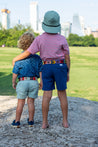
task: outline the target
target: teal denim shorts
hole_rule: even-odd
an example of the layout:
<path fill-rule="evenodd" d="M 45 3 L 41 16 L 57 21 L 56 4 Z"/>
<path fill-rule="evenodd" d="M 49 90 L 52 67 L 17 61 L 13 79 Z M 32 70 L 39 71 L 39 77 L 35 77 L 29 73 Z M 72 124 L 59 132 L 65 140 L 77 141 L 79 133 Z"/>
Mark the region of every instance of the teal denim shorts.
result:
<path fill-rule="evenodd" d="M 33 98 L 37 98 L 38 97 L 38 93 L 39 85 L 37 80 L 25 80 L 23 81 L 19 81 L 16 87 L 17 98 L 20 99 L 24 99 L 28 97 Z"/>

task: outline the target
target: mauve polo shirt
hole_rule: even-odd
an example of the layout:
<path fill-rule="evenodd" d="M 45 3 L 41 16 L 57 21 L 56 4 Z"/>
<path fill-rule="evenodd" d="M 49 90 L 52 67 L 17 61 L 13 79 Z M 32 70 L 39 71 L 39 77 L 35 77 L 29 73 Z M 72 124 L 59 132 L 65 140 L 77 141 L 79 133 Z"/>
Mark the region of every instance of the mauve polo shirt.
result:
<path fill-rule="evenodd" d="M 34 53 L 40 52 L 40 56 L 43 61 L 48 60 L 59 59 L 63 59 L 65 58 L 65 54 L 69 54 L 69 47 L 67 41 L 64 36 L 63 36 L 59 34 L 50 34 L 45 32 L 45 33 L 42 34 L 36 37 L 35 39 L 28 49 L 28 51 L 32 54 L 36 54 Z"/>

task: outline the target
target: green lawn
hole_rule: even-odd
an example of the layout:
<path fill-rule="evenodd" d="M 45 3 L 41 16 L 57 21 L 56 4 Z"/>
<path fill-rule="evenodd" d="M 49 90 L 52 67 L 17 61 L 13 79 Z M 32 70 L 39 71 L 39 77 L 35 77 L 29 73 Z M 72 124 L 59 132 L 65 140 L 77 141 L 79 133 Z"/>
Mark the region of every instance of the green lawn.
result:
<path fill-rule="evenodd" d="M 80 97 L 95 101 L 98 101 L 98 47 L 70 47 L 71 65 L 70 76 L 70 80 L 68 83 L 67 95 L 73 97 Z M 12 78 L 12 59 L 20 53 L 22 51 L 17 48 L 0 48 L 0 95 L 16 95 L 16 93 L 14 89 L 12 87 L 12 82 L 11 84 Z M 55 96 L 57 96 L 56 91 L 55 89 L 53 92 L 54 97 Z M 42 95 L 42 90 L 40 90 L 38 95 Z"/>

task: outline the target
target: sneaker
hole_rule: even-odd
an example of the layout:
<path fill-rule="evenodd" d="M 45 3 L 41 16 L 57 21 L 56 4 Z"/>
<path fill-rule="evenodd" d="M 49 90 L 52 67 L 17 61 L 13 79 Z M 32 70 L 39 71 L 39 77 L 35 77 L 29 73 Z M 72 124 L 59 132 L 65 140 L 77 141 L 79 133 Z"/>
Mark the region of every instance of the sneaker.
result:
<path fill-rule="evenodd" d="M 34 124 L 34 119 L 33 121 L 29 121 L 29 117 L 27 120 L 29 127 L 32 127 Z"/>
<path fill-rule="evenodd" d="M 15 120 L 14 120 L 11 125 L 14 127 L 19 128 L 20 128 L 20 122 L 19 121 L 15 122 Z"/>

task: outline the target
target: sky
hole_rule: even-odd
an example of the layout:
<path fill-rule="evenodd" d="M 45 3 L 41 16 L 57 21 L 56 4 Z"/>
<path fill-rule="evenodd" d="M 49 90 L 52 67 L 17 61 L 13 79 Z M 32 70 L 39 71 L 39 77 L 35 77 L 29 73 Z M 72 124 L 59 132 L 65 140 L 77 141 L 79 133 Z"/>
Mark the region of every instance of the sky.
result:
<path fill-rule="evenodd" d="M 84 17 L 84 20 L 85 28 L 87 27 L 91 27 L 93 31 L 94 30 L 98 29 L 98 0 L 4 0 L 0 0 L 0 16 L 1 14 L 1 9 L 6 8 L 11 11 L 10 15 L 11 25 L 13 26 L 17 24 L 19 19 L 21 24 L 26 25 L 30 23 L 30 9 L 29 11 L 30 3 L 32 1 L 37 1 L 38 3 L 39 14 L 39 18 L 42 20 L 44 16 L 45 12 L 49 11 L 50 10 L 54 10 L 58 12 L 60 16 L 60 19 L 61 23 L 70 22 L 72 23 L 74 13 Z"/>

